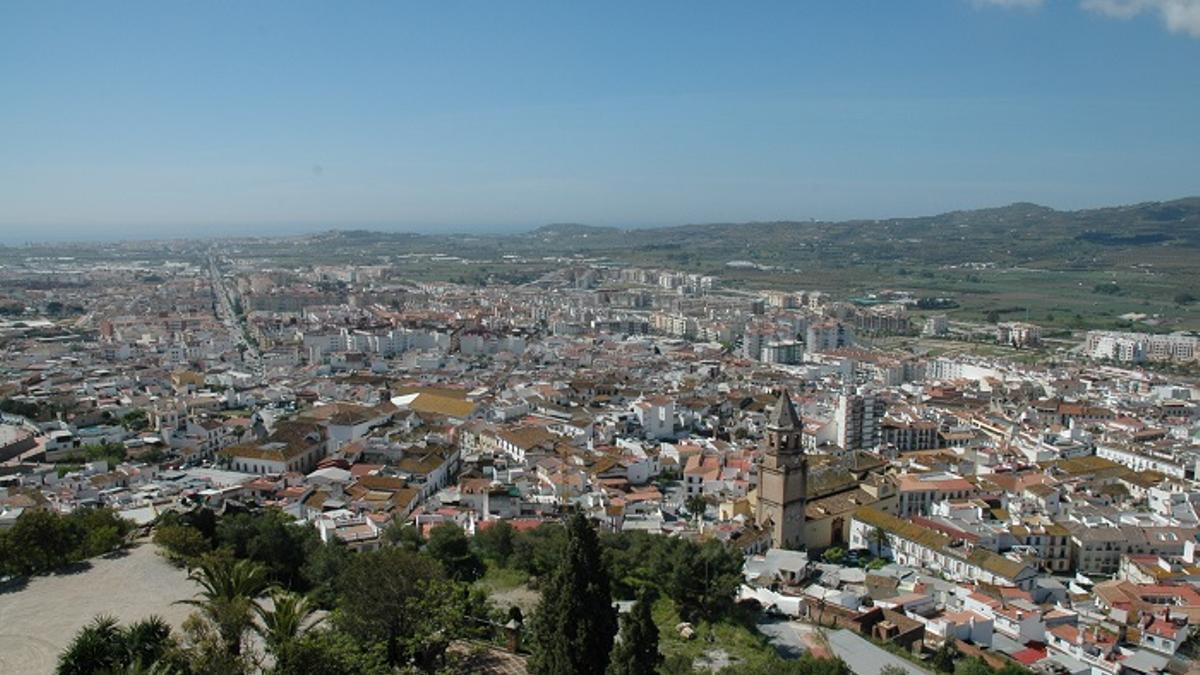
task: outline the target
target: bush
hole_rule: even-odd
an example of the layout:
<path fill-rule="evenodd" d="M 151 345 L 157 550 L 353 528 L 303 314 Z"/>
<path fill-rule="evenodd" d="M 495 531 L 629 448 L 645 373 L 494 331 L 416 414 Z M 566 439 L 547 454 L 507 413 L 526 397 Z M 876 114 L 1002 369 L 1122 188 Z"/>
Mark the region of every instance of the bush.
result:
<path fill-rule="evenodd" d="M 336 630 L 312 630 L 283 647 L 280 651 L 274 671 L 275 675 L 340 675 L 346 673 L 356 673 L 366 675 L 391 673 L 386 662 L 386 655 L 380 645 L 363 647 L 348 635 Z"/>
<path fill-rule="evenodd" d="M 150 425 L 149 417 L 145 410 L 137 409 L 128 413 L 122 417 L 121 422 L 124 427 L 131 431 L 141 431 L 147 429 Z"/>
<path fill-rule="evenodd" d="M 68 564 L 113 551 L 123 545 L 126 537 L 133 528 L 132 522 L 122 518 L 110 508 L 81 508 L 65 516 L 46 510 L 32 510 L 21 515 L 14 526 L 0 535 L 0 574 L 17 575 L 41 574 L 55 570 Z"/>
<path fill-rule="evenodd" d="M 73 464 L 84 462 L 106 461 L 111 467 L 121 463 L 125 460 L 127 451 L 123 443 L 113 443 L 105 442 L 81 447 L 79 451 L 71 453 L 67 461 Z"/>
<path fill-rule="evenodd" d="M 177 564 L 189 563 L 212 550 L 209 541 L 195 528 L 180 524 L 166 524 L 156 527 L 153 539 L 154 543 L 162 548 L 168 559 Z"/>
<path fill-rule="evenodd" d="M 947 639 L 933 654 L 930 662 L 936 671 L 947 673 L 954 673 L 956 661 L 960 659 L 960 654 L 952 640 Z"/>

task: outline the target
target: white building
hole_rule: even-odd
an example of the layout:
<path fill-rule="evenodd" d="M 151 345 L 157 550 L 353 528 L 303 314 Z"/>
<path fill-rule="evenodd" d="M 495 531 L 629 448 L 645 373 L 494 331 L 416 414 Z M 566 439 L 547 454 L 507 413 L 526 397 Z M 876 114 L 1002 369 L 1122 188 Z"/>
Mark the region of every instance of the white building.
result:
<path fill-rule="evenodd" d="M 646 439 L 673 439 L 675 435 L 674 427 L 675 419 L 674 401 L 670 397 L 660 396 L 644 398 L 634 404 L 634 412 L 643 430 Z"/>

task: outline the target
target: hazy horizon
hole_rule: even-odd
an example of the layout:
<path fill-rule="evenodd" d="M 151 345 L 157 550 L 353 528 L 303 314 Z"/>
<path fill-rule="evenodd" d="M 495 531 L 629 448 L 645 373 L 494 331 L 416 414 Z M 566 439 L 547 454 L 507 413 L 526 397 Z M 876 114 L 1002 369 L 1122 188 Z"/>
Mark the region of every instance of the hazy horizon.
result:
<path fill-rule="evenodd" d="M 1114 208 L 1146 203 L 1167 203 L 1180 200 L 1200 198 L 1200 193 L 1139 202 L 1085 205 L 1077 208 L 1060 208 L 1053 205 L 1021 200 L 1004 204 L 987 204 L 965 209 L 945 209 L 932 212 L 832 219 L 787 217 L 761 220 L 733 220 L 697 222 L 609 224 L 569 220 L 550 223 L 426 226 L 404 226 L 385 223 L 339 224 L 303 223 L 290 224 L 220 225 L 179 225 L 165 229 L 159 228 L 132 231 L 92 228 L 75 231 L 68 228 L 55 231 L 54 235 L 40 239 L 32 238 L 21 239 L 9 237 L 7 230 L 0 228 L 0 246 L 18 247 L 27 245 L 131 242 L 188 239 L 196 240 L 247 237 L 276 238 L 317 234 L 325 232 L 359 230 L 383 233 L 408 233 L 422 235 L 510 235 L 530 232 L 539 228 L 554 225 L 574 225 L 606 227 L 621 229 L 648 229 L 695 225 L 722 224 L 749 225 L 768 222 L 842 222 L 930 217 L 957 211 L 968 211 L 1001 208 L 1022 203 L 1031 203 L 1063 212 L 1070 211 Z"/>

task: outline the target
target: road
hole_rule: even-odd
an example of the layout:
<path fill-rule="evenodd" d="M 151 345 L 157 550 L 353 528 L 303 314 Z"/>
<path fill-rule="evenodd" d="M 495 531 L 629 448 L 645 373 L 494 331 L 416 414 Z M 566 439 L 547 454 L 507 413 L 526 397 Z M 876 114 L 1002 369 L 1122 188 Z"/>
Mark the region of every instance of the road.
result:
<path fill-rule="evenodd" d="M 208 258 L 212 288 L 217 300 L 217 318 L 223 322 L 235 343 L 243 348 L 243 360 L 255 376 L 261 377 L 263 373 L 263 366 L 260 352 L 257 347 L 248 340 L 248 328 L 245 323 L 244 316 L 234 311 L 234 305 L 231 295 L 237 291 L 230 288 L 221 275 L 215 256 L 210 254 Z"/>
<path fill-rule="evenodd" d="M 773 618 L 765 617 L 756 624 L 758 631 L 767 637 L 768 641 L 783 658 L 792 659 L 808 654 L 821 658 L 831 658 L 832 654 L 822 629 L 815 625 L 785 618 Z"/>
<path fill-rule="evenodd" d="M 929 675 L 928 671 L 871 643 L 857 634 L 845 629 L 827 633 L 826 638 L 835 655 L 842 659 L 856 675 L 877 675 L 886 667 L 892 666 L 902 669 L 910 675 Z"/>
<path fill-rule="evenodd" d="M 786 619 L 773 620 L 765 619 L 756 624 L 758 631 L 767 637 L 769 642 L 782 657 L 791 659 L 800 657 L 810 651 L 807 639 L 810 633 L 815 632 L 815 626 Z"/>

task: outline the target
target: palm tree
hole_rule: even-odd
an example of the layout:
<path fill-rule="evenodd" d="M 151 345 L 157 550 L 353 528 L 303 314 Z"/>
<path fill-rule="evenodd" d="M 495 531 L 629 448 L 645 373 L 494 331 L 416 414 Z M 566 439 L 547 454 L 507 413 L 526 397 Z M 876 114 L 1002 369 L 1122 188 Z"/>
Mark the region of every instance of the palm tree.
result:
<path fill-rule="evenodd" d="M 257 600 L 267 589 L 269 585 L 265 568 L 249 560 L 235 560 L 222 556 L 208 556 L 189 574 L 189 578 L 201 586 L 197 598 L 177 602 L 197 607 L 203 616 L 215 625 L 228 654 L 235 657 L 241 655 L 242 637 L 253 624 L 253 614 L 258 606 Z"/>
<path fill-rule="evenodd" d="M 123 675 L 182 675 L 185 671 L 181 670 L 177 665 L 161 661 L 157 661 L 145 666 L 141 661 L 136 661 L 131 663 L 122 671 Z"/>
<path fill-rule="evenodd" d="M 868 534 L 868 541 L 874 544 L 876 548 L 875 555 L 882 558 L 884 555 L 884 550 L 888 540 L 887 535 L 883 529 L 874 525 Z"/>
<path fill-rule="evenodd" d="M 320 623 L 324 617 L 311 620 L 317 609 L 306 597 L 292 592 L 277 590 L 271 594 L 273 608 L 268 610 L 260 606 L 254 607 L 262 624 L 253 627 L 264 640 L 269 651 L 278 658 L 281 650 L 301 636 L 303 632 L 310 629 Z"/>
<path fill-rule="evenodd" d="M 105 615 L 94 617 L 92 622 L 80 630 L 64 652 L 60 655 L 56 670 L 57 675 L 87 675 L 98 672 L 118 672 L 125 664 L 125 651 L 122 632 L 115 618 Z"/>
<path fill-rule="evenodd" d="M 174 645 L 174 641 L 171 635 L 171 627 L 160 616 L 152 615 L 147 618 L 129 625 L 124 629 L 122 634 L 126 663 L 131 664 L 140 664 L 142 668 L 147 668 L 159 661 Z"/>
<path fill-rule="evenodd" d="M 176 645 L 170 627 L 161 617 L 153 616 L 123 628 L 119 627 L 116 620 L 109 616 L 97 616 L 93 621 L 78 632 L 68 647 L 60 656 L 56 672 L 62 675 L 81 675 L 87 673 L 145 672 L 164 673 L 172 672 L 166 657 Z"/>

